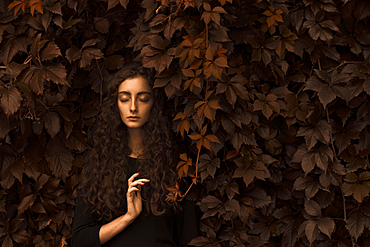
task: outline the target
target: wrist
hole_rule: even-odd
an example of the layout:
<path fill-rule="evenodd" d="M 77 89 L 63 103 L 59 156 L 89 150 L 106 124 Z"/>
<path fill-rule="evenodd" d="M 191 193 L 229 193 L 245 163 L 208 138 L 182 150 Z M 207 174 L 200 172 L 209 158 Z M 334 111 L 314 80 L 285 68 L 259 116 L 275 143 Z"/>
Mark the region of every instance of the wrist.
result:
<path fill-rule="evenodd" d="M 134 216 L 128 214 L 129 213 L 124 214 L 122 217 L 122 221 L 128 224 L 130 224 L 134 221 L 136 217 L 132 217 Z"/>

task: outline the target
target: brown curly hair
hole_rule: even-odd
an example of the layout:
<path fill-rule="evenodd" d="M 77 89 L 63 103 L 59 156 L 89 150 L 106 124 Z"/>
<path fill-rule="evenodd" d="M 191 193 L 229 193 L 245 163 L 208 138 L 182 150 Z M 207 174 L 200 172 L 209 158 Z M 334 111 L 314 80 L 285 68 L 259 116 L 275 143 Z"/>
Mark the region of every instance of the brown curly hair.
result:
<path fill-rule="evenodd" d="M 140 172 L 140 177 L 152 179 L 150 183 L 142 187 L 143 204 L 148 214 L 162 215 L 172 206 L 165 199 L 167 188 L 174 184 L 176 177 L 175 173 L 169 121 L 163 114 L 164 98 L 163 90 L 153 87 L 153 77 L 150 70 L 144 68 L 139 64 L 134 63 L 118 71 L 109 84 L 108 93 L 104 100 L 101 110 L 97 118 L 95 129 L 89 135 L 88 140 L 92 148 L 85 156 L 84 166 L 79 191 L 81 197 L 98 220 L 104 220 L 109 221 L 127 211 L 126 199 L 127 181 L 131 174 L 127 156 L 132 153 L 128 143 L 128 133 L 126 125 L 122 122 L 117 104 L 118 90 L 119 85 L 126 79 L 140 76 L 146 79 L 153 90 L 153 104 L 148 122 L 143 125 L 143 144 L 144 152 L 138 159 L 138 168 Z"/>

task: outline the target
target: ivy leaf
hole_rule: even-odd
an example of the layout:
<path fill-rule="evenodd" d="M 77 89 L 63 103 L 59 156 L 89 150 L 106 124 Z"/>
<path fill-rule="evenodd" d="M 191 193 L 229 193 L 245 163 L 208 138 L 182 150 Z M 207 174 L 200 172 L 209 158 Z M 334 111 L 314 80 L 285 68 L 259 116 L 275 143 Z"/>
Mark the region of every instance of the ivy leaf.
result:
<path fill-rule="evenodd" d="M 1 106 L 5 114 L 9 116 L 10 115 L 14 114 L 18 110 L 20 106 L 22 101 L 22 97 L 20 93 L 17 88 L 13 87 L 8 87 L 10 88 L 5 88 L 1 89 L 0 87 L 1 102 L 0 100 Z"/>
<path fill-rule="evenodd" d="M 73 61 L 80 59 L 82 54 L 80 50 L 75 46 L 70 47 L 72 48 L 67 49 L 66 53 L 66 57 L 70 63 Z"/>
<path fill-rule="evenodd" d="M 120 0 L 109 0 L 108 3 L 108 10 L 107 8 L 108 11 L 116 6 L 120 3 Z"/>
<path fill-rule="evenodd" d="M 280 10 L 276 10 L 271 6 L 269 6 L 269 10 L 266 10 L 263 14 L 267 16 L 267 21 L 268 27 L 270 27 L 276 23 L 274 22 L 283 22 L 283 19 L 281 15 L 283 12 Z"/>
<path fill-rule="evenodd" d="M 16 37 L 7 41 L 6 41 L 2 47 L 2 51 L 0 55 L 4 64 L 9 64 L 12 59 L 18 52 L 27 52 L 27 42 L 28 42 L 26 37 Z"/>
<path fill-rule="evenodd" d="M 68 136 L 64 142 L 64 143 L 68 148 L 80 151 L 81 152 L 82 152 L 90 148 L 87 142 L 86 138 L 81 131 L 76 125 L 74 125 L 73 130 L 69 136 L 68 134 Z"/>
<path fill-rule="evenodd" d="M 188 158 L 186 153 L 182 153 L 184 154 L 180 154 L 180 157 L 181 161 L 179 161 L 177 165 L 176 170 L 178 170 L 179 179 L 180 178 L 182 178 L 184 174 L 186 175 L 188 174 L 188 170 L 191 165 L 192 167 L 192 159 L 190 157 Z"/>
<path fill-rule="evenodd" d="M 36 199 L 36 195 L 34 194 L 30 194 L 32 195 L 29 195 L 23 198 L 18 207 L 18 215 L 20 215 L 21 214 L 31 206 L 32 206 Z"/>
<path fill-rule="evenodd" d="M 210 238 L 206 238 L 202 236 L 199 236 L 191 240 L 188 244 L 188 245 L 195 246 L 200 246 L 198 247 L 205 246 L 210 246 L 214 241 L 213 242 Z"/>
<path fill-rule="evenodd" d="M 365 217 L 361 211 L 357 209 L 354 209 L 348 216 L 348 218 L 346 224 L 346 229 L 349 231 L 350 235 L 354 237 L 357 242 L 358 237 L 361 235 L 364 230 L 365 222 Z"/>
<path fill-rule="evenodd" d="M 10 167 L 10 171 L 13 175 L 16 178 L 22 183 L 23 180 L 22 179 L 25 167 L 25 165 L 22 159 L 23 158 L 18 158 Z"/>
<path fill-rule="evenodd" d="M 327 121 L 323 120 L 319 120 L 314 126 L 310 125 L 310 126 L 301 126 L 297 133 L 297 136 L 304 136 L 308 149 L 309 150 L 313 148 L 317 142 L 317 140 L 319 140 L 325 144 L 328 144 L 330 141 L 330 136 L 331 130 L 332 132 L 331 126 Z"/>
<path fill-rule="evenodd" d="M 181 119 L 181 121 L 177 124 L 176 131 L 176 132 L 181 134 L 182 138 L 184 138 L 184 132 L 189 133 L 190 123 L 185 114 L 181 112 L 179 112 L 175 117 L 173 120 L 174 121 Z"/>
<path fill-rule="evenodd" d="M 9 11 L 13 9 L 14 7 L 14 16 L 15 18 L 17 14 L 20 9 L 22 8 L 23 12 L 25 12 L 25 8 L 28 7 L 28 3 L 20 0 L 15 0 L 11 3 L 10 3 L 7 9 Z"/>
<path fill-rule="evenodd" d="M 253 189 L 247 192 L 246 191 L 246 196 L 250 199 L 252 200 L 253 204 L 256 208 L 261 208 L 268 205 L 272 202 L 271 198 L 264 190 L 260 189 Z"/>
<path fill-rule="evenodd" d="M 264 164 L 262 162 L 258 161 L 252 163 L 252 161 L 247 157 L 248 158 L 235 160 L 235 164 L 236 163 L 238 167 L 235 171 L 233 175 L 233 178 L 237 178 L 242 177 L 245 184 L 247 186 L 253 182 L 255 177 L 256 178 L 262 180 L 270 176 L 268 171 Z"/>
<path fill-rule="evenodd" d="M 305 209 L 308 214 L 314 217 L 321 217 L 322 215 L 320 206 L 315 201 L 311 200 L 307 200 L 305 204 Z"/>
<path fill-rule="evenodd" d="M 58 46 L 52 41 L 53 42 L 49 42 L 47 46 L 43 51 L 41 57 L 41 61 L 51 60 L 52 59 L 59 56 L 62 56 L 61 52 Z"/>
<path fill-rule="evenodd" d="M 105 34 L 109 32 L 110 23 L 109 22 L 106 18 L 94 17 L 94 25 L 96 30 L 101 33 Z"/>
<path fill-rule="evenodd" d="M 32 16 L 34 15 L 34 11 L 36 10 L 40 13 L 43 14 L 43 7 L 42 9 L 43 1 L 41 0 L 30 0 L 29 4 L 30 8 L 30 12 Z"/>
<path fill-rule="evenodd" d="M 363 172 L 365 173 L 361 173 L 359 177 L 354 173 L 349 173 L 345 176 L 344 181 L 345 181 L 342 186 L 342 190 L 345 196 L 348 196 L 353 195 L 355 199 L 359 202 L 363 202 L 364 198 L 368 196 L 370 192 L 370 177 L 368 177 L 368 172 Z"/>
<path fill-rule="evenodd" d="M 330 239 L 331 237 L 331 235 L 334 231 L 335 227 L 335 223 L 333 219 L 328 217 L 324 217 L 320 219 L 319 219 L 318 223 L 318 227 L 320 230 L 322 232 L 328 236 Z"/>
<path fill-rule="evenodd" d="M 72 153 L 68 150 L 58 137 L 54 137 L 49 140 L 46 149 L 45 155 L 45 159 L 49 162 L 50 166 L 50 168 L 55 176 L 58 177 L 66 177 L 71 169 L 73 164 L 74 157 Z"/>
<path fill-rule="evenodd" d="M 306 225 L 305 228 L 305 232 L 306 236 L 310 243 L 311 244 L 316 240 L 318 236 L 320 231 L 319 230 L 317 221 L 311 220 L 309 220 Z"/>
<path fill-rule="evenodd" d="M 60 131 L 61 125 L 61 121 L 59 115 L 55 112 L 48 111 L 43 117 L 44 125 L 48 133 L 49 133 L 51 137 L 53 137 Z"/>
<path fill-rule="evenodd" d="M 255 95 L 259 98 L 255 100 L 253 105 L 254 109 L 252 110 L 256 111 L 261 110 L 263 115 L 264 115 L 268 120 L 273 113 L 274 110 L 276 113 L 280 113 L 280 106 L 278 102 L 275 101 L 278 99 L 276 95 L 274 94 L 269 94 L 266 96 L 260 93 L 258 93 Z"/>

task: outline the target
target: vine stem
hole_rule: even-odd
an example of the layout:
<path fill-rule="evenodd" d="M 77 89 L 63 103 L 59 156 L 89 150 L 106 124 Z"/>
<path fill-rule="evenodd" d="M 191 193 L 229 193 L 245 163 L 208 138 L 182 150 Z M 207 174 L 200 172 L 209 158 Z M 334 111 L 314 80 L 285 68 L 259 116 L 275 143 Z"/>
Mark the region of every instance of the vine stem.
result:
<path fill-rule="evenodd" d="M 198 175 L 198 168 L 200 153 L 201 148 L 199 149 L 198 150 L 196 164 L 195 163 L 196 168 L 196 172 L 195 179 L 197 179 Z M 185 193 L 184 193 L 179 201 L 182 201 L 188 193 L 192 187 L 195 183 L 192 181 L 191 185 L 189 187 Z"/>
<path fill-rule="evenodd" d="M 346 201 L 345 197 L 341 188 L 340 189 L 342 195 L 343 205 L 343 215 L 344 219 L 343 219 L 346 224 L 347 224 L 347 220 L 346 205 Z M 335 157 L 338 157 L 337 156 L 334 145 L 332 135 L 332 131 L 330 131 L 330 141 L 332 146 L 333 152 Z M 327 122 L 328 122 L 330 126 L 331 124 L 329 116 L 328 108 L 326 107 Z M 355 247 L 356 245 L 354 241 L 352 235 L 351 238 L 352 246 Z"/>

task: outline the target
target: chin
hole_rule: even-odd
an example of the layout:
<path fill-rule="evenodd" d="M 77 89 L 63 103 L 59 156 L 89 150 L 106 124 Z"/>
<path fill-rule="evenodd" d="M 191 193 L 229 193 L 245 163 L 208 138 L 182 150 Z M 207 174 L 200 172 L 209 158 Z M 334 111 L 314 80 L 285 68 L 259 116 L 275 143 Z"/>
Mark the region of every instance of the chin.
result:
<path fill-rule="evenodd" d="M 140 128 L 144 125 L 140 123 L 136 123 L 128 122 L 130 123 L 126 123 L 124 124 L 128 127 L 126 128 L 136 129 Z"/>

